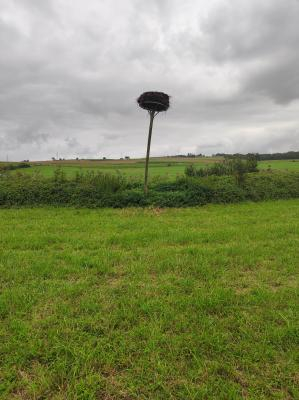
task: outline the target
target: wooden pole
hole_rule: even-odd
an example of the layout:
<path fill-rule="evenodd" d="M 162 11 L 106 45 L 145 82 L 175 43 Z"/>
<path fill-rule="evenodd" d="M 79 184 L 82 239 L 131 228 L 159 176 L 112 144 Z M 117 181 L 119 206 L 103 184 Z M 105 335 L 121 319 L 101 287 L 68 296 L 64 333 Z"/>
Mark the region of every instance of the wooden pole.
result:
<path fill-rule="evenodd" d="M 144 188 L 144 192 L 147 196 L 148 190 L 148 170 L 149 160 L 150 150 L 152 131 L 153 125 L 153 121 L 156 114 L 155 111 L 149 111 L 150 119 L 149 131 L 148 138 L 147 148 L 146 159 L 145 169 Z"/>

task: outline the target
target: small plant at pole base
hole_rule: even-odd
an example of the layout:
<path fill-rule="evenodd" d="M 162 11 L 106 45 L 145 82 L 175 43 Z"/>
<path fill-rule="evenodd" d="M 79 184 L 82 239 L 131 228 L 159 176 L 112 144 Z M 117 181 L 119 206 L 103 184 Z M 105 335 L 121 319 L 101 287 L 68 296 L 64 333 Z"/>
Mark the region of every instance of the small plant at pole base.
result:
<path fill-rule="evenodd" d="M 155 117 L 159 112 L 166 111 L 169 107 L 169 96 L 162 92 L 146 92 L 141 94 L 137 100 L 140 107 L 148 111 L 150 118 L 149 130 L 147 147 L 146 158 L 145 170 L 144 187 L 144 191 L 146 195 L 148 191 L 148 169 L 150 150 L 152 131 L 153 125 L 153 121 Z"/>

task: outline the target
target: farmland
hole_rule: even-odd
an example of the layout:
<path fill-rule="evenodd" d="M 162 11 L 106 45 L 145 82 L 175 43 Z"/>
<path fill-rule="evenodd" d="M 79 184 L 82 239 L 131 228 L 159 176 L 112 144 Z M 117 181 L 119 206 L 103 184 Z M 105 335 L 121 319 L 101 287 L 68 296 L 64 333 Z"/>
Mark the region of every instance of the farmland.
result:
<path fill-rule="evenodd" d="M 299 397 L 298 384 L 298 262 L 299 200 L 286 200 L 232 205 L 210 205 L 199 208 L 175 209 L 152 209 L 95 210 L 67 208 L 0 209 L 0 272 L 1 286 L 0 309 L 1 322 L 0 399 L 245 399 L 294 399 Z"/>
<path fill-rule="evenodd" d="M 56 168 L 61 167 L 67 176 L 74 176 L 76 172 L 85 172 L 89 171 L 111 173 L 120 173 L 130 177 L 142 177 L 144 174 L 144 169 L 145 159 L 133 159 L 131 160 L 75 160 L 40 162 L 31 163 L 32 167 L 27 169 L 25 173 L 32 173 L 39 172 L 45 176 L 51 177 Z M 186 166 L 192 163 L 199 167 L 208 165 L 221 160 L 221 158 L 202 158 L 204 159 L 166 157 L 164 158 L 152 158 L 150 164 L 150 174 L 155 177 L 160 176 L 172 179 L 176 177 L 179 174 L 183 174 Z"/>
<path fill-rule="evenodd" d="M 115 174 L 119 173 L 129 177 L 133 177 L 142 178 L 144 174 L 144 159 L 136 159 L 134 160 L 93 160 L 95 161 L 81 160 L 52 161 L 44 162 L 33 162 L 31 168 L 22 170 L 22 172 L 31 174 L 34 173 L 40 173 L 45 176 L 52 177 L 54 172 L 58 167 L 62 168 L 66 175 L 70 177 L 74 176 L 78 172 L 85 172 L 89 171 L 111 173 Z M 165 157 L 163 158 L 152 158 L 150 162 L 150 176 L 154 178 L 160 177 L 164 179 L 174 180 L 179 175 L 183 175 L 187 165 L 193 164 L 197 167 L 204 167 L 223 160 L 218 157 L 189 158 Z M 299 160 L 273 160 L 269 161 L 263 161 L 259 162 L 258 166 L 260 170 L 266 170 L 268 169 L 290 171 L 299 171 Z"/>

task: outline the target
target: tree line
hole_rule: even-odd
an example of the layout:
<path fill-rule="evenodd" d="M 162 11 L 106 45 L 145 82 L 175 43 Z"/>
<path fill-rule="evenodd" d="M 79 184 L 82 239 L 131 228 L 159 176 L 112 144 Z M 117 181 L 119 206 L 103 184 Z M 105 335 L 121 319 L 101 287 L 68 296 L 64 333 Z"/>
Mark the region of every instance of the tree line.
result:
<path fill-rule="evenodd" d="M 218 153 L 213 156 L 228 158 L 235 158 L 246 159 L 251 156 L 254 155 L 258 161 L 269 160 L 286 160 L 299 159 L 299 151 L 288 151 L 290 152 L 278 153 L 249 153 L 245 154 L 237 153 L 232 154 L 222 153 Z"/>

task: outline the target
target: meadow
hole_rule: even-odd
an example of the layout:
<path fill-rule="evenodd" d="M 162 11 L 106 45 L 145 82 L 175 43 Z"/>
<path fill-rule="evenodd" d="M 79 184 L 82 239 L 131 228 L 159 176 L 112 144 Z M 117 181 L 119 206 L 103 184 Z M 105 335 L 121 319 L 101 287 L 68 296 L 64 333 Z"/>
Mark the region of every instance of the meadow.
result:
<path fill-rule="evenodd" d="M 118 174 L 122 174 L 128 177 L 135 177 L 142 178 L 144 175 L 144 171 L 145 159 L 133 159 L 131 160 L 74 160 L 39 162 L 35 162 L 31 163 L 31 167 L 23 171 L 30 174 L 38 172 L 45 176 L 49 177 L 53 176 L 54 171 L 59 167 L 65 172 L 66 176 L 71 177 L 78 173 L 84 173 L 88 171 L 100 172 Z M 164 157 L 160 158 L 151 158 L 150 165 L 150 174 L 154 177 L 160 176 L 164 178 L 174 179 L 178 175 L 184 174 L 185 167 L 192 163 L 199 167 L 207 166 L 222 159 L 218 157 L 200 158 L 191 158 Z"/>
<path fill-rule="evenodd" d="M 117 174 L 123 174 L 124 176 L 131 177 L 143 178 L 144 174 L 144 165 L 145 161 L 142 159 L 130 160 L 93 160 L 95 161 L 81 160 L 51 161 L 45 162 L 35 162 L 31 163 L 31 168 L 26 169 L 22 169 L 22 172 L 30 174 L 35 173 L 40 173 L 44 176 L 51 177 L 54 173 L 58 166 L 65 172 L 66 176 L 71 177 L 75 176 L 75 174 L 89 171 L 110 173 Z M 151 178 L 160 178 L 172 180 L 179 176 L 184 174 L 186 166 L 193 164 L 198 168 L 213 164 L 213 163 L 222 161 L 222 158 L 218 157 L 188 158 L 167 157 L 162 158 L 151 158 L 149 169 Z M 299 160 L 273 160 L 269 161 L 262 161 L 258 163 L 258 168 L 261 170 L 274 169 L 272 170 L 295 171 L 299 171 Z"/>
<path fill-rule="evenodd" d="M 299 399 L 298 261 L 299 199 L 230 205 L 209 205 L 198 208 L 172 209 L 102 209 L 46 208 L 0 209 L 0 319 L 0 399 L 106 400 L 153 399 Z"/>

